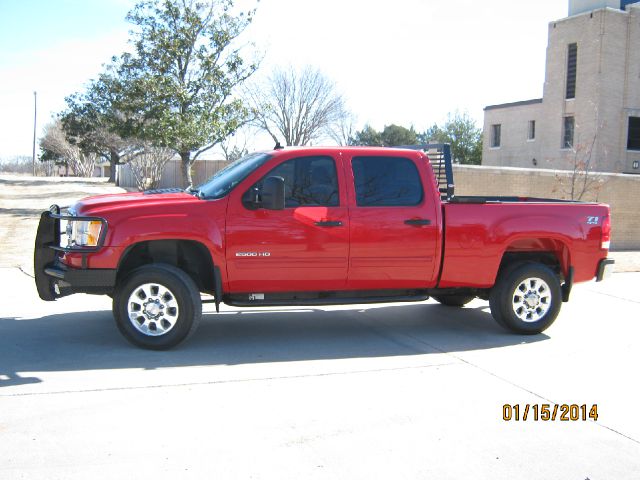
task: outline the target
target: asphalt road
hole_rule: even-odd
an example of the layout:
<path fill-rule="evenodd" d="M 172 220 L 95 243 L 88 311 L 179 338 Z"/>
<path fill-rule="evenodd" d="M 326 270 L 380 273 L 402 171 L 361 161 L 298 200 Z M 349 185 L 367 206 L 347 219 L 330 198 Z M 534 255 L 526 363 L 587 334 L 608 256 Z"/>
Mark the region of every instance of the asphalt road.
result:
<path fill-rule="evenodd" d="M 16 268 L 0 268 L 0 408 L 0 479 L 18 479 L 209 478 L 222 479 L 479 479 L 640 479 L 640 350 L 637 346 L 640 335 L 640 273 L 616 273 L 608 282 L 577 285 L 555 324 L 543 334 L 526 338 L 501 331 L 489 315 L 487 302 L 476 300 L 464 309 L 445 308 L 433 302 L 305 309 L 237 309 L 226 307 L 217 315 L 209 304 L 200 329 L 191 341 L 170 352 L 149 352 L 128 345 L 114 327 L 108 298 L 77 295 L 51 303 L 38 301 L 31 277 Z M 527 421 L 503 421 L 503 404 L 519 405 L 522 417 L 526 405 L 557 404 L 597 405 L 598 421 L 534 421 L 531 409 Z"/>

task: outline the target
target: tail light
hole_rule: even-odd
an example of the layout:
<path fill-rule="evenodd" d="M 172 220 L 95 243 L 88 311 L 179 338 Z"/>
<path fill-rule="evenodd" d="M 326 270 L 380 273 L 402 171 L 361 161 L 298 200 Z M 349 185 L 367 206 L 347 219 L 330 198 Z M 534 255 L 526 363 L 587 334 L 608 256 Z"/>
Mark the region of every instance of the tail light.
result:
<path fill-rule="evenodd" d="M 601 248 L 607 250 L 610 248 L 611 228 L 611 223 L 610 216 L 608 215 L 603 218 L 602 222 L 601 237 Z"/>

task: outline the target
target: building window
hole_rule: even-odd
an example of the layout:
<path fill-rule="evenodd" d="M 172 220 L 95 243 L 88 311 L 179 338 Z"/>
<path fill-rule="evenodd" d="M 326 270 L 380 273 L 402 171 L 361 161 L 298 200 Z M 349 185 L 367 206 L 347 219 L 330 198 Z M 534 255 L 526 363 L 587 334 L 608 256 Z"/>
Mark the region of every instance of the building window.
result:
<path fill-rule="evenodd" d="M 569 116 L 565 117 L 564 116 L 563 133 L 562 148 L 569 149 L 573 147 L 574 140 L 575 120 L 574 116 Z"/>
<path fill-rule="evenodd" d="M 528 137 L 527 135 L 528 140 L 535 140 L 536 130 L 536 124 L 535 120 L 530 120 L 528 123 Z"/>
<path fill-rule="evenodd" d="M 490 143 L 492 148 L 496 148 L 500 147 L 501 143 L 501 124 L 495 124 L 491 126 L 491 143 Z"/>
<path fill-rule="evenodd" d="M 577 64 L 577 43 L 568 44 L 567 67 L 566 92 L 566 99 L 574 99 L 575 97 L 576 86 Z"/>
<path fill-rule="evenodd" d="M 640 150 L 640 117 L 629 117 L 628 128 L 628 133 L 627 150 Z"/>

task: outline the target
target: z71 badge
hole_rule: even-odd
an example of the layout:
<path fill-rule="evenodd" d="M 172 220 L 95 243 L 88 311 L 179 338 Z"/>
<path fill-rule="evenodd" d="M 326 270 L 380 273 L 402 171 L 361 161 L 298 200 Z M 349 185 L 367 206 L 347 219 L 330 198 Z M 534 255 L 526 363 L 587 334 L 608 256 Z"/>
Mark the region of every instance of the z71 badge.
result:
<path fill-rule="evenodd" d="M 587 219 L 587 224 L 590 225 L 598 225 L 599 223 L 599 217 L 597 216 L 588 216 Z"/>
<path fill-rule="evenodd" d="M 270 252 L 238 252 L 234 255 L 237 257 L 268 257 L 270 256 Z"/>

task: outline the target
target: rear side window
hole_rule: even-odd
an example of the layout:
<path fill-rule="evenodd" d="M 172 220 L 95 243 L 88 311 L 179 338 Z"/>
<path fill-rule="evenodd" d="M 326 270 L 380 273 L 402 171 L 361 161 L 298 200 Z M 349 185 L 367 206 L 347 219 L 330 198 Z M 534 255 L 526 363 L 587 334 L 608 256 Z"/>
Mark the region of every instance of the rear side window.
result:
<path fill-rule="evenodd" d="M 302 157 L 286 161 L 269 172 L 265 177 L 276 176 L 284 177 L 285 182 L 285 208 L 291 208 L 302 206 L 339 206 L 338 182 L 335 163 L 332 157 L 314 156 L 312 157 Z"/>
<path fill-rule="evenodd" d="M 418 205 L 423 200 L 423 191 L 419 173 L 414 163 L 410 159 L 399 157 L 374 157 L 353 157 L 352 164 L 355 183 L 356 199 L 357 206 L 411 206 Z"/>

